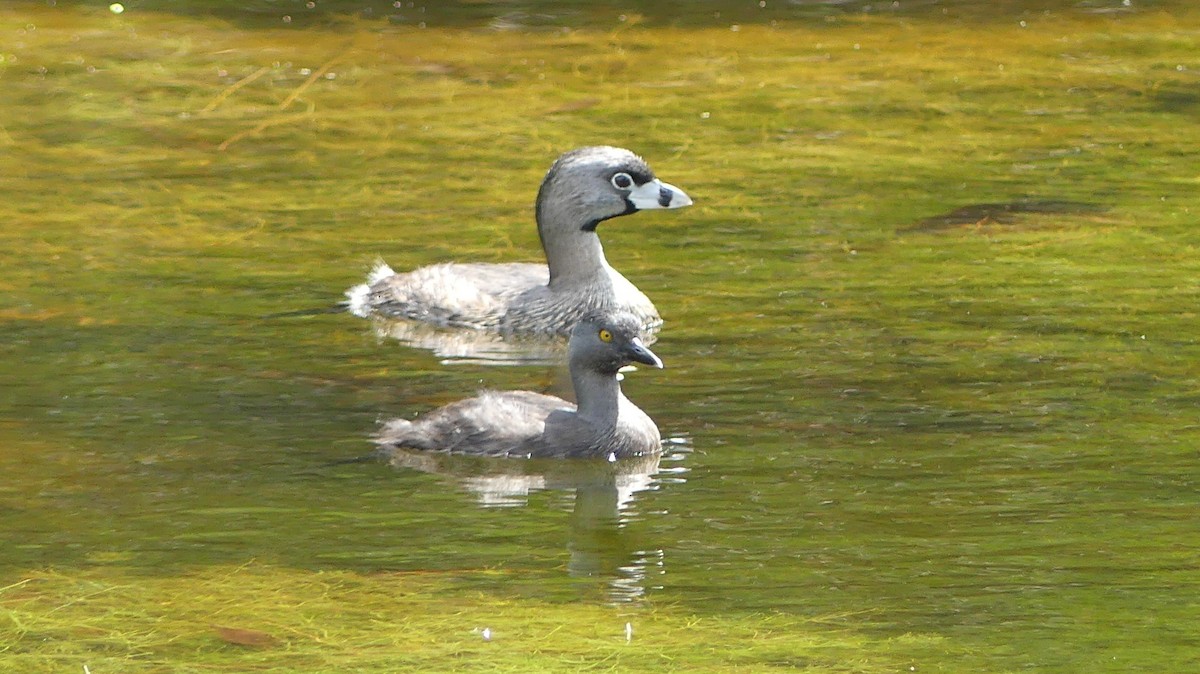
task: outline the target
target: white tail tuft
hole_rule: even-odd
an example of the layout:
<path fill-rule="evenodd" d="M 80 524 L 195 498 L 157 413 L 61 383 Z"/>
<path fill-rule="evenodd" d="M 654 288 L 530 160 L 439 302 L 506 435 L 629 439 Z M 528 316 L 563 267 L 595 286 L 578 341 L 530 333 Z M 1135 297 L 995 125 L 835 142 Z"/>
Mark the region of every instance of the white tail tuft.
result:
<path fill-rule="evenodd" d="M 345 294 L 348 300 L 347 307 L 350 313 L 362 318 L 368 317 L 371 313 L 371 308 L 369 300 L 370 292 L 370 286 L 367 284 L 361 284 L 348 289 Z"/>
<path fill-rule="evenodd" d="M 394 275 L 395 273 L 386 263 L 379 261 L 368 276 L 367 283 L 354 286 L 344 293 L 348 300 L 347 305 L 350 312 L 357 316 L 365 318 L 372 314 L 372 307 L 370 301 L 371 287 L 382 280 Z"/>
<path fill-rule="evenodd" d="M 368 285 L 373 285 L 386 278 L 395 275 L 395 273 L 384 261 L 378 261 L 368 276 Z"/>

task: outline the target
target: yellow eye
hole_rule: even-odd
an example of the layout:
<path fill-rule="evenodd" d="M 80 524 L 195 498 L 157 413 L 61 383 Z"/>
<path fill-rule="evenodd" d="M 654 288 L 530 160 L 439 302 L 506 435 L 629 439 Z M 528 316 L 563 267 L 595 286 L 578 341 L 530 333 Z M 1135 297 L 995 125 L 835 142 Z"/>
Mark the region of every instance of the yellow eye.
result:
<path fill-rule="evenodd" d="M 601 329 L 598 334 L 600 340 L 606 343 L 613 341 L 613 336 L 611 332 L 606 329 Z"/>

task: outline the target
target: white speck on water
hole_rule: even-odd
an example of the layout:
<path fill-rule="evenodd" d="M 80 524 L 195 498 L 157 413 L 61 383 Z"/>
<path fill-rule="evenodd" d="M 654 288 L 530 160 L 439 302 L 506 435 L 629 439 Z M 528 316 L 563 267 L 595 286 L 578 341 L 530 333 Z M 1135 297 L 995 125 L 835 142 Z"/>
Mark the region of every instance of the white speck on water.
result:
<path fill-rule="evenodd" d="M 1133 3 L 1132 4 L 1132 0 L 1122 0 L 1122 5 L 1126 7 L 1131 7 Z"/>
<path fill-rule="evenodd" d="M 490 628 L 485 628 L 481 631 L 481 635 L 484 641 L 490 641 L 492 636 Z"/>
<path fill-rule="evenodd" d="M 333 72 L 329 72 L 324 75 L 325 80 L 332 80 L 336 79 L 337 75 L 337 74 Z"/>
<path fill-rule="evenodd" d="M 739 32 L 740 30 L 740 25 L 736 24 L 732 24 L 730 27 L 730 31 L 733 32 Z"/>
<path fill-rule="evenodd" d="M 311 74 L 312 70 L 308 68 L 302 68 L 298 71 L 300 75 L 307 76 Z"/>
<path fill-rule="evenodd" d="M 125 8 L 121 3 L 113 3 L 109 5 L 109 11 L 115 14 L 120 14 L 124 12 Z"/>
<path fill-rule="evenodd" d="M 286 15 L 282 17 L 282 19 L 283 23 L 287 24 L 291 24 L 292 19 L 290 15 Z"/>
<path fill-rule="evenodd" d="M 1185 70 L 1186 70 L 1186 66 L 1182 64 L 1180 64 L 1176 66 L 1176 70 L 1181 72 Z"/>
<path fill-rule="evenodd" d="M 855 43 L 853 46 L 853 49 L 856 50 L 856 51 L 861 49 L 861 45 L 859 43 Z"/>
<path fill-rule="evenodd" d="M 760 0 L 758 4 L 759 8 L 764 8 L 768 5 L 767 4 L 766 0 Z"/>
<path fill-rule="evenodd" d="M 1027 22 L 1023 20 L 1022 19 L 1019 23 L 1020 27 L 1022 28 L 1026 28 L 1027 26 Z"/>
<path fill-rule="evenodd" d="M 629 621 L 625 625 L 625 629 L 626 643 L 630 643 L 632 639 L 633 631 L 632 625 Z"/>
<path fill-rule="evenodd" d="M 710 112 L 705 111 L 700 113 L 700 118 L 703 119 L 709 119 L 711 116 Z"/>

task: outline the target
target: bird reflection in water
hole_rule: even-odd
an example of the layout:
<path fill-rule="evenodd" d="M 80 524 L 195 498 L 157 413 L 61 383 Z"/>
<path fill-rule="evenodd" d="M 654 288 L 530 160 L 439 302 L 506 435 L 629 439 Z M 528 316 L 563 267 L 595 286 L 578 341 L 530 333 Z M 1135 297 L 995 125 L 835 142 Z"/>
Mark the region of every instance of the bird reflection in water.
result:
<path fill-rule="evenodd" d="M 566 354 L 566 340 L 556 336 L 518 336 L 486 331 L 445 328 L 406 319 L 372 318 L 375 336 L 381 340 L 395 340 L 414 348 L 431 351 L 444 364 L 456 363 L 494 365 L 557 365 L 564 361 Z"/>
<path fill-rule="evenodd" d="M 665 573 L 665 554 L 661 548 L 639 549 L 626 529 L 628 523 L 639 516 L 634 503 L 640 493 L 685 481 L 686 468 L 682 464 L 689 450 L 687 439 L 666 438 L 663 453 L 614 461 L 545 459 L 537 460 L 477 457 L 414 450 L 408 451 L 391 450 L 386 457 L 390 465 L 442 476 L 473 495 L 482 508 L 511 508 L 528 506 L 531 493 L 542 491 L 559 491 L 572 494 L 568 543 L 568 575 L 578 578 L 593 578 L 604 583 L 606 599 L 616 602 L 634 601 L 654 587 L 652 578 Z"/>

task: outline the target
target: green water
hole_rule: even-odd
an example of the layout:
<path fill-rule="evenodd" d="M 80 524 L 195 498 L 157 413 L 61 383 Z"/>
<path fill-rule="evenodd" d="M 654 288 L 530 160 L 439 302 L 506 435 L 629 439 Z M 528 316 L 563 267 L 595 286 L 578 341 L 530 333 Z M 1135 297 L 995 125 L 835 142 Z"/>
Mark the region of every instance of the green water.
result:
<path fill-rule="evenodd" d="M 1196 193 L 1200 180 L 1200 15 L 1188 2 L 802 3 L 671 3 L 605 7 L 587 3 L 477 3 L 425 8 L 407 3 L 128 2 L 118 15 L 104 4 L 57 1 L 0 6 L 0 649 L 0 672 L 466 671 L 717 671 L 1200 672 L 1200 600 L 1196 308 L 1200 295 Z M 590 469 L 462 464 L 413 467 L 338 462 L 367 454 L 378 419 L 414 415 L 486 387 L 562 391 L 562 373 L 550 365 L 447 364 L 346 314 L 264 319 L 264 315 L 331 305 L 382 256 L 397 270 L 443 260 L 525 261 L 539 258 L 531 205 L 541 176 L 560 151 L 597 142 L 631 147 L 696 201 L 691 209 L 611 220 L 600 228 L 610 262 L 652 297 L 667 322 L 655 348 L 668 369 L 629 376 L 625 389 L 672 439 L 662 463 L 615 479 Z"/>

